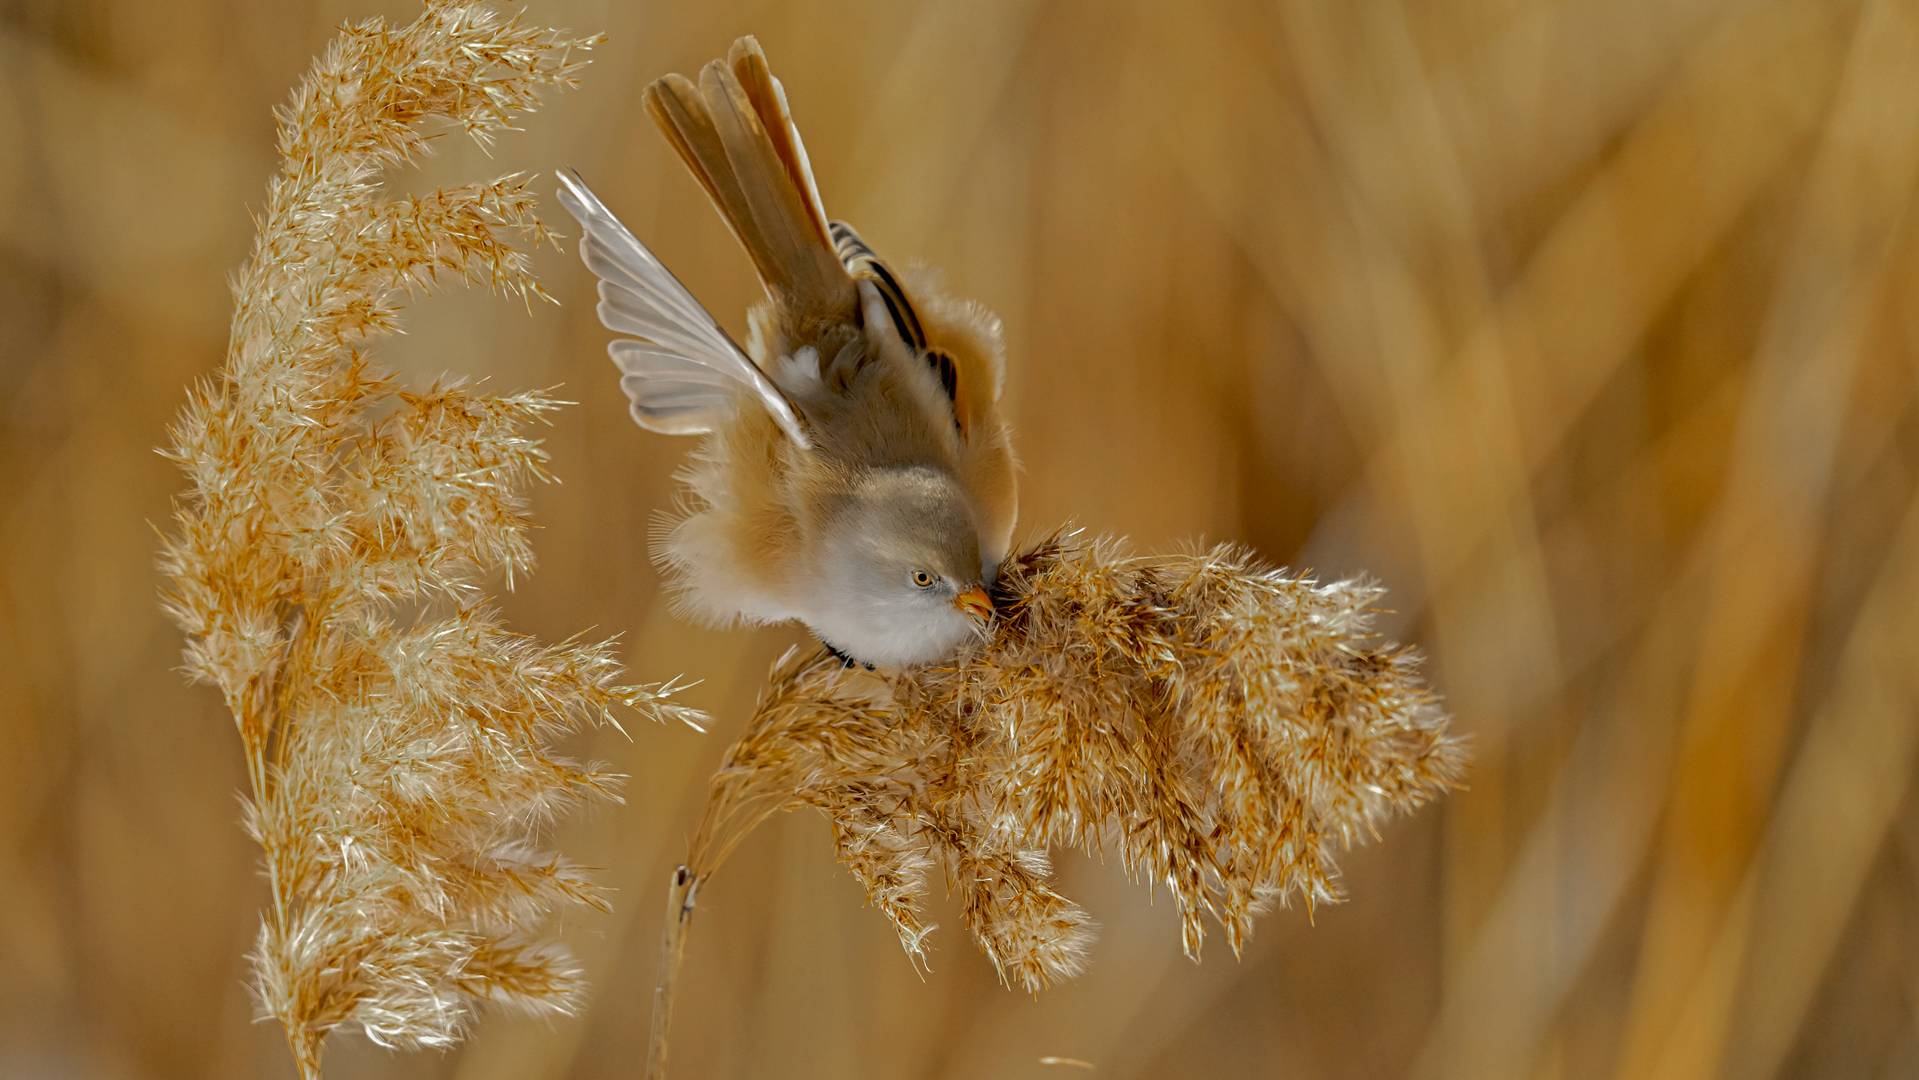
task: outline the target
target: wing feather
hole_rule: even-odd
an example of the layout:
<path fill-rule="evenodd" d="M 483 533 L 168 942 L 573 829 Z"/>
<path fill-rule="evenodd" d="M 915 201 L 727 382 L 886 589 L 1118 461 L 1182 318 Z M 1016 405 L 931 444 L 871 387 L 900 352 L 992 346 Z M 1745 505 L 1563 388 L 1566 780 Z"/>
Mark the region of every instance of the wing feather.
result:
<path fill-rule="evenodd" d="M 599 280 L 597 313 L 604 326 L 617 333 L 633 336 L 609 343 L 609 355 L 622 372 L 621 387 L 629 398 L 634 419 L 646 428 L 671 434 L 692 434 L 709 431 L 734 401 L 740 387 L 758 401 L 797 447 L 808 448 L 812 444 L 798 410 L 666 267 L 614 216 L 571 169 L 559 170 L 559 203 L 582 225 L 581 257 Z"/>

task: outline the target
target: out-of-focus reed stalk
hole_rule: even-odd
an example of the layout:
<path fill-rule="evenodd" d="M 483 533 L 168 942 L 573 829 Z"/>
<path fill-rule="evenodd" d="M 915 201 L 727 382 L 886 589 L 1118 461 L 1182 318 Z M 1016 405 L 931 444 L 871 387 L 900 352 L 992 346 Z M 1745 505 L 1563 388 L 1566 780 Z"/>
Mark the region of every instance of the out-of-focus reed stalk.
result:
<path fill-rule="evenodd" d="M 1362 582 L 1318 583 L 1266 568 L 1231 547 L 1165 557 L 1133 557 L 1116 540 L 1084 540 L 1075 532 L 1042 542 L 1001 571 L 995 633 L 948 662 L 886 677 L 848 669 L 825 652 L 790 653 L 777 664 L 754 715 L 714 776 L 702 821 L 671 884 L 650 1058 L 651 1076 L 664 1076 L 674 986 L 697 890 L 754 827 L 779 811 L 811 806 L 828 817 L 839 859 L 865 886 L 869 902 L 894 923 L 909 958 L 923 963 L 929 926 L 919 916 L 929 873 L 937 866 L 961 899 L 961 918 L 1006 985 L 1033 992 L 1081 972 L 1094 925 L 1086 912 L 1053 890 L 1047 852 L 1056 845 L 1117 854 L 1129 874 L 1168 887 L 1180 912 L 1184 952 L 1198 960 L 1210 915 L 1237 955 L 1257 913 L 1297 896 L 1307 905 L 1339 899 L 1335 850 L 1377 836 L 1378 824 L 1450 789 L 1465 769 L 1466 750 L 1418 673 L 1415 653 L 1375 637 L 1370 626 L 1381 588 Z"/>
<path fill-rule="evenodd" d="M 226 363 L 217 379 L 192 391 L 166 452 L 190 479 L 162 553 L 166 609 L 187 634 L 186 670 L 219 688 L 236 721 L 250 781 L 245 825 L 261 848 L 270 897 L 252 959 L 261 1008 L 281 1023 L 301 1076 L 318 1076 L 322 1041 L 338 1025 L 355 1024 L 384 1046 L 446 1045 L 458 1038 L 475 1002 L 499 1002 L 538 1012 L 570 1011 L 581 986 L 577 965 L 543 933 L 555 908 L 606 903 L 583 869 L 540 845 L 542 828 L 579 801 L 615 798 L 616 776 L 553 754 L 553 738 L 633 708 L 654 719 L 693 717 L 670 700 L 674 685 L 625 686 L 606 643 L 543 644 L 503 629 L 479 589 L 488 574 L 521 575 L 532 565 L 523 485 L 544 477 L 544 450 L 522 432 L 560 403 L 536 392 L 499 396 L 444 385 L 409 393 L 372 368 L 365 344 L 396 329 L 401 301 L 450 277 L 523 298 L 543 295 L 518 244 L 545 238 L 525 177 L 511 176 L 406 198 L 383 198 L 380 174 L 427 151 L 428 122 L 452 123 L 483 142 L 535 107 L 542 90 L 571 86 L 589 40 L 503 18 L 476 4 L 430 0 L 417 20 L 396 29 L 376 20 L 347 27 L 303 79 L 278 117 L 282 171 L 271 183 L 253 254 L 234 282 L 235 306 Z"/>

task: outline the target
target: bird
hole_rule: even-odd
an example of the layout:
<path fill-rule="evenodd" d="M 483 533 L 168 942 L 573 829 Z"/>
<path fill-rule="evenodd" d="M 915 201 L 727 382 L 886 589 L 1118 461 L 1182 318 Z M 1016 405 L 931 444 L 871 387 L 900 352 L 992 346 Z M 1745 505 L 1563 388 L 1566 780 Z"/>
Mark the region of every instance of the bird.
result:
<path fill-rule="evenodd" d="M 1007 553 L 1017 518 L 1018 466 L 1000 403 L 1007 359 L 1002 323 L 985 305 L 950 294 L 934 271 L 884 262 L 848 223 L 829 219 L 785 93 L 756 38 L 747 35 L 692 79 L 669 73 L 644 89 L 642 104 L 752 261 L 765 295 L 749 311 L 744 348 L 571 169 L 559 170 L 559 202 L 581 226 L 580 255 L 598 282 L 598 318 L 616 337 L 607 345 L 635 422 L 652 432 L 703 437 L 680 472 L 676 508 L 657 521 L 649 546 L 682 615 L 715 626 L 801 622 L 844 663 L 891 669 L 934 663 L 990 632 L 995 613 L 990 588 Z"/>

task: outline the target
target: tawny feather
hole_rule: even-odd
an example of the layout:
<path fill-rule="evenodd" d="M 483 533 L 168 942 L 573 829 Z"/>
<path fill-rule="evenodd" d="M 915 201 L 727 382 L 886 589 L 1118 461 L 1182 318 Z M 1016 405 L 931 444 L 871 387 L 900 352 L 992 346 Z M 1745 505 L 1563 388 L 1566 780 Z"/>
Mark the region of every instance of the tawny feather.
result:
<path fill-rule="evenodd" d="M 749 37 L 734 43 L 729 62 L 713 61 L 703 68 L 697 85 L 683 76 L 668 75 L 647 88 L 642 99 L 668 140 L 704 187 L 755 266 L 764 286 L 796 330 L 809 324 L 852 320 L 858 305 L 852 280 L 834 251 L 804 149 L 787 111 L 784 96 L 755 40 Z"/>
<path fill-rule="evenodd" d="M 644 104 L 755 265 L 767 295 L 750 313 L 744 354 L 624 228 L 600 221 L 590 192 L 568 192 L 562 200 L 588 228 L 589 264 L 602 279 L 602 318 L 610 328 L 647 339 L 613 345 L 637 419 L 655 430 L 710 435 L 685 471 L 682 513 L 656 535 L 655 556 L 673 579 L 686 612 L 712 622 L 802 620 L 828 641 L 860 659 L 898 665 L 939 658 L 972 633 L 981 594 L 1008 549 L 1016 517 L 1017 483 L 1009 431 L 998 410 L 1005 361 L 998 320 L 978 305 L 948 297 L 927 274 L 897 275 L 844 223 L 830 222 L 784 93 L 755 40 L 743 38 L 693 80 L 670 74 L 646 88 Z M 675 313 L 699 327 L 692 339 L 652 324 Z"/>

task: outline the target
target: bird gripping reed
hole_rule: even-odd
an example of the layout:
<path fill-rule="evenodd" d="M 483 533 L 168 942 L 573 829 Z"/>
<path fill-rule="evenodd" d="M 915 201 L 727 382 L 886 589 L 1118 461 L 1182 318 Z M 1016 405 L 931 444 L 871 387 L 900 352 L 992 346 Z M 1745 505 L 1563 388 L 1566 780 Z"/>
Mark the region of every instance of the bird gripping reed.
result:
<path fill-rule="evenodd" d="M 1048 852 L 1061 846 L 1115 854 L 1131 876 L 1168 888 L 1177 907 L 1183 951 L 1197 961 L 1210 917 L 1238 954 L 1259 912 L 1297 897 L 1308 907 L 1340 898 L 1335 852 L 1375 836 L 1380 824 L 1453 788 L 1466 766 L 1466 748 L 1419 674 L 1416 653 L 1376 637 L 1372 626 L 1382 589 L 1363 581 L 1319 582 L 1265 567 L 1230 546 L 1174 556 L 1133 556 L 1120 542 L 1061 533 L 1009 561 L 999 579 L 994 634 L 944 662 L 887 675 L 863 672 L 822 651 L 791 652 L 776 665 L 755 713 L 715 774 L 686 865 L 675 872 L 654 1024 L 653 1075 L 663 1075 L 674 980 L 697 890 L 752 829 L 776 812 L 811 807 L 828 818 L 838 859 L 863 884 L 870 904 L 892 922 L 910 959 L 924 961 L 929 927 L 921 903 L 935 870 L 959 896 L 961 920 L 1008 986 L 1033 992 L 1082 972 L 1094 927 L 1088 913 L 1053 889 Z"/>

